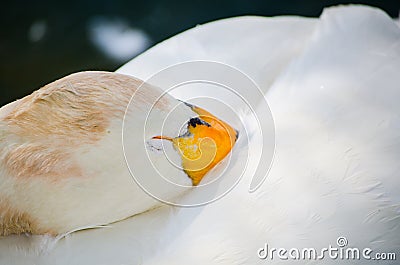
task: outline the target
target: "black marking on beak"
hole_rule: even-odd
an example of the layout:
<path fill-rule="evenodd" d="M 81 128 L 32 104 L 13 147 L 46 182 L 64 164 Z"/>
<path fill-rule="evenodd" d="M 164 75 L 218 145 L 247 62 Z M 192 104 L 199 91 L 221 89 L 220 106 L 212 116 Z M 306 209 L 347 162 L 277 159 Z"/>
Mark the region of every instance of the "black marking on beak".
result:
<path fill-rule="evenodd" d="M 238 140 L 239 136 L 239 131 L 235 129 L 234 129 L 236 133 L 235 140 L 236 142 Z"/>
<path fill-rule="evenodd" d="M 191 118 L 188 123 L 188 125 L 194 127 L 194 128 L 198 125 L 204 125 L 208 127 L 210 127 L 212 126 L 208 123 L 204 121 L 197 117 L 193 118 Z"/>
<path fill-rule="evenodd" d="M 182 100 L 178 100 L 180 99 L 177 100 L 183 103 L 187 106 L 191 108 L 192 110 L 195 106 Z"/>

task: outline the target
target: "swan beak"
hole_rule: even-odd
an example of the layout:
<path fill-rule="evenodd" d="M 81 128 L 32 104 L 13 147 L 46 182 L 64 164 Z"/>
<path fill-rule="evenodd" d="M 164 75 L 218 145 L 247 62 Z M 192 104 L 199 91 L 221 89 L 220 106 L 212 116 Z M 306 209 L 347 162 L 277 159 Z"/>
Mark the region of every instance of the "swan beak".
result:
<path fill-rule="evenodd" d="M 229 154 L 238 138 L 238 132 L 228 124 L 205 110 L 195 106 L 187 104 L 195 112 L 200 116 L 198 116 L 189 120 L 187 124 L 187 132 L 184 134 L 174 138 L 163 136 L 156 136 L 152 138 L 171 141 L 173 144 L 175 149 L 180 153 L 182 160 L 182 167 L 185 172 L 192 181 L 192 186 L 197 186 L 205 175 L 224 158 Z"/>

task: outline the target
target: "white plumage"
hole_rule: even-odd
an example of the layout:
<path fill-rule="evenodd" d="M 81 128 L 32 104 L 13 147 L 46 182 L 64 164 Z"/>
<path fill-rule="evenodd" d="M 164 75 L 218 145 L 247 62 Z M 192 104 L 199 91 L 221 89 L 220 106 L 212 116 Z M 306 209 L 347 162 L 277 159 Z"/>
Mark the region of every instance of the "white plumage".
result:
<path fill-rule="evenodd" d="M 400 112 L 399 104 L 400 28 L 381 10 L 358 6 L 328 8 L 319 19 L 246 17 L 223 20 L 194 28 L 156 46 L 124 66 L 118 71 L 144 79 L 169 64 L 196 59 L 220 61 L 235 66 L 253 78 L 265 91 L 274 117 L 276 129 L 276 154 L 274 163 L 266 182 L 254 193 L 247 193 L 251 176 L 245 177 L 233 191 L 217 202 L 199 208 L 174 208 L 167 206 L 134 217 L 106 228 L 75 233 L 60 241 L 49 251 L 41 255 L 28 251 L 36 246 L 35 239 L 24 237 L 11 237 L 0 239 L 0 264 L 266 264 L 290 264 L 290 261 L 268 261 L 257 258 L 257 250 L 266 243 L 273 247 L 298 248 L 308 247 L 321 248 L 333 245 L 339 236 L 346 236 L 350 246 L 362 248 L 367 247 L 379 252 L 396 252 L 400 249 L 399 204 L 400 183 L 398 175 Z M 320 264 L 364 264 L 371 261 L 341 261 L 325 259 Z M 396 264 L 395 260 L 384 264 Z M 242 150 L 236 149 L 238 157 Z"/>
<path fill-rule="evenodd" d="M 144 155 L 140 148 L 143 142 L 160 133 L 165 115 L 169 114 L 171 108 L 176 107 L 172 120 L 163 127 L 165 135 L 178 136 L 178 129 L 197 114 L 189 107 L 166 94 L 159 101 L 155 101 L 163 92 L 157 88 L 125 75 L 103 72 L 83 72 L 70 75 L 45 86 L 31 95 L 8 105 L 1 109 L 0 129 L 2 134 L 0 141 L 1 150 L 0 157 L 1 168 L 0 175 L 1 184 L 0 209 L 0 234 L 21 233 L 46 234 L 59 235 L 74 230 L 106 224 L 117 221 L 161 205 L 158 201 L 148 196 L 141 188 L 136 185 L 126 166 L 121 139 L 124 116 L 127 122 L 125 128 L 126 147 L 132 150 L 133 159 L 142 160 Z M 175 177 L 176 181 L 190 185 L 191 181 L 184 172 L 170 165 L 163 156 L 157 156 L 160 165 L 166 175 Z M 155 114 L 145 135 L 143 135 L 143 110 L 152 107 Z M 162 193 L 168 198 L 177 197 L 180 193 L 162 186 Z M 139 103 L 126 112 L 126 106 L 134 92 Z M 147 179 L 154 179 L 153 173 L 140 167 L 140 174 Z"/>

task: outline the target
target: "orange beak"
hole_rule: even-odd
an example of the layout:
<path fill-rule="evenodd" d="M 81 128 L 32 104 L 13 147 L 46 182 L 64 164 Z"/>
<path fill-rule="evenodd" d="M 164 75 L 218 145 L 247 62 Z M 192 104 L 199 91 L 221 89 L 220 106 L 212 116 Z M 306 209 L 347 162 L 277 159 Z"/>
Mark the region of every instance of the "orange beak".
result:
<path fill-rule="evenodd" d="M 193 186 L 197 186 L 206 174 L 222 160 L 227 156 L 232 149 L 238 137 L 238 132 L 229 125 L 203 109 L 190 105 L 193 111 L 199 115 L 198 117 L 190 119 L 187 126 L 188 133 L 174 138 L 162 136 L 156 136 L 152 138 L 171 141 L 173 144 L 175 149 L 180 153 L 182 160 L 182 166 L 186 174 L 191 178 Z"/>

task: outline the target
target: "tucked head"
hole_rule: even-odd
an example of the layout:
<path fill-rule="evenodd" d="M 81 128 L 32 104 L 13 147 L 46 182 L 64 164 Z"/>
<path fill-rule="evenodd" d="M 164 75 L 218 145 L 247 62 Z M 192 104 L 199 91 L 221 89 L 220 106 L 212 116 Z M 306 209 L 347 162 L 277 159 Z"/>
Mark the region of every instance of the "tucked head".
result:
<path fill-rule="evenodd" d="M 187 130 L 184 134 L 177 136 L 155 136 L 153 139 L 167 140 L 172 142 L 174 147 L 180 155 L 182 159 L 182 165 L 183 169 L 188 176 L 192 180 L 192 184 L 195 186 L 199 184 L 203 177 L 223 159 L 227 156 L 232 149 L 238 137 L 238 132 L 225 122 L 221 120 L 205 110 L 195 106 L 189 105 L 198 116 L 190 119 L 187 123 Z"/>

